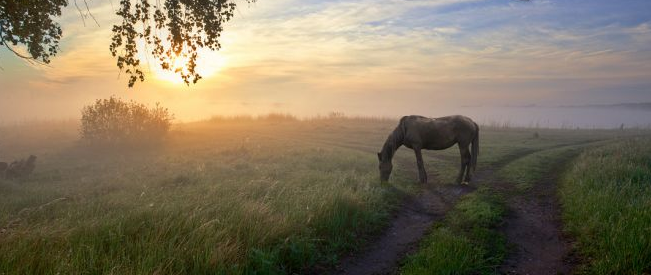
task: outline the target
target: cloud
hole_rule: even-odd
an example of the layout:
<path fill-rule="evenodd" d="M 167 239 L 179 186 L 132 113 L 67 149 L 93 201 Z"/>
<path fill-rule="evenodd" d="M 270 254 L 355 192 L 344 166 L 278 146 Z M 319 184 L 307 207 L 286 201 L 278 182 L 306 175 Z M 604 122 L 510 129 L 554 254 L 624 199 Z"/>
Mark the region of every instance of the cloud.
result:
<path fill-rule="evenodd" d="M 634 34 L 647 34 L 651 33 L 651 24 L 648 22 L 644 22 L 634 27 L 630 28 L 627 29 L 628 32 Z"/>
<path fill-rule="evenodd" d="M 300 113 L 327 112 L 335 109 L 353 113 L 375 113 L 394 105 L 396 111 L 431 110 L 433 105 L 470 104 L 496 102 L 528 103 L 579 100 L 591 90 L 600 91 L 593 100 L 616 100 L 618 95 L 604 91 L 619 89 L 641 99 L 651 99 L 638 91 L 649 85 L 651 66 L 651 18 L 641 11 L 651 5 L 643 0 L 633 0 L 627 5 L 617 5 L 610 1 L 540 0 L 527 2 L 486 0 L 262 0 L 250 5 L 240 5 L 234 20 L 226 25 L 220 54 L 228 60 L 219 73 L 189 88 L 152 79 L 133 90 L 126 90 L 123 76 L 119 81 L 115 60 L 109 55 L 110 27 L 116 19 L 109 2 L 103 2 L 92 10 L 102 27 L 84 26 L 75 10 L 67 11 L 62 20 L 65 32 L 61 55 L 55 59 L 51 68 L 35 67 L 21 79 L 30 82 L 33 93 L 53 93 L 84 99 L 117 93 L 126 97 L 152 102 L 168 103 L 180 117 L 196 117 L 219 113 L 236 113 L 240 110 L 278 110 Z M 626 87 L 625 83 L 634 83 L 635 89 Z M 82 95 L 90 89 L 92 95 Z"/>

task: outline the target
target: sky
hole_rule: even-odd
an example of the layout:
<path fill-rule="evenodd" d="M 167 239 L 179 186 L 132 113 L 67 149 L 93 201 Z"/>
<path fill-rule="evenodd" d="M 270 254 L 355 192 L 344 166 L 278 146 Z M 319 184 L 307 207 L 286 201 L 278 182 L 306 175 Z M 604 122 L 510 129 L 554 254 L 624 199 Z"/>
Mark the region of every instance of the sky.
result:
<path fill-rule="evenodd" d="M 337 111 L 349 114 L 393 117 L 408 114 L 432 116 L 463 113 L 470 107 L 494 107 L 530 105 L 545 106 L 618 103 L 625 102 L 651 102 L 651 1 L 645 0 L 365 0 L 259 0 L 252 5 L 240 0 L 234 19 L 226 24 L 220 52 L 204 52 L 200 57 L 198 69 L 206 74 L 196 85 L 185 86 L 173 76 L 161 73 L 154 61 L 145 66 L 147 81 L 129 89 L 125 75 L 120 73 L 109 51 L 111 27 L 119 19 L 114 15 L 112 0 L 95 0 L 88 3 L 100 26 L 82 19 L 72 4 L 58 20 L 64 29 L 60 52 L 49 66 L 31 65 L 0 47 L 0 123 L 21 120 L 78 118 L 81 108 L 97 99 L 114 95 L 151 104 L 158 102 L 169 107 L 181 122 L 217 115 L 256 114 L 279 112 L 309 116 Z"/>

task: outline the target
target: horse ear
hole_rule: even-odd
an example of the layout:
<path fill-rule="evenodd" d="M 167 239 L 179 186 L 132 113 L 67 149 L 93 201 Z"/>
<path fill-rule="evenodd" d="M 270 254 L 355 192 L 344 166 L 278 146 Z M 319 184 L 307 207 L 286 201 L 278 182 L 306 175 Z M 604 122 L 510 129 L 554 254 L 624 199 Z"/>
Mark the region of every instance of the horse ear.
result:
<path fill-rule="evenodd" d="M 380 161 L 383 160 L 381 158 L 381 154 L 379 151 L 377 154 L 379 162 Z"/>

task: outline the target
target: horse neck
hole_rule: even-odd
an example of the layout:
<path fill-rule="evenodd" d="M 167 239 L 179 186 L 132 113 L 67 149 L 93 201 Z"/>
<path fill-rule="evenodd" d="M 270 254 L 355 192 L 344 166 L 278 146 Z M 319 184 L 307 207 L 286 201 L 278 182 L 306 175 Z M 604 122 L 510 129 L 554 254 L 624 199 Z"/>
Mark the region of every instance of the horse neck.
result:
<path fill-rule="evenodd" d="M 383 159 L 386 159 L 390 163 L 394 155 L 397 150 L 402 144 L 403 140 L 401 130 L 400 133 L 398 127 L 387 139 L 384 144 L 381 153 L 383 157 Z"/>

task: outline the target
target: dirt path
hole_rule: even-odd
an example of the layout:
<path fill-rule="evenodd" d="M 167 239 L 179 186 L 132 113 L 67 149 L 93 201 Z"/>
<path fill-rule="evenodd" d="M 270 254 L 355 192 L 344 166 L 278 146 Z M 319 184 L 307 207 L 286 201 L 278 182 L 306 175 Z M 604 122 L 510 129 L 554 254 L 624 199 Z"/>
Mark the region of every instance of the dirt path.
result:
<path fill-rule="evenodd" d="M 459 197 L 473 191 L 473 187 L 466 185 L 445 186 L 429 183 L 428 187 L 414 198 L 410 198 L 396 214 L 389 227 L 380 237 L 365 248 L 363 253 L 356 255 L 352 255 L 343 259 L 335 274 L 353 274 L 357 275 L 370 274 L 386 274 L 394 272 L 404 255 L 415 250 L 419 241 L 431 227 L 435 221 L 441 219 Z"/>
<path fill-rule="evenodd" d="M 504 274 L 570 274 L 574 263 L 571 253 L 571 241 L 562 233 L 561 208 L 556 196 L 557 184 L 562 168 L 567 163 L 567 159 L 560 162 L 542 179 L 526 192 L 512 192 L 513 186 L 506 183 L 498 183 L 496 187 L 506 196 L 509 211 L 502 229 L 508 240 L 509 244 L 516 249 L 507 259 L 499 271 Z"/>
<path fill-rule="evenodd" d="M 473 185 L 444 185 L 437 181 L 431 182 L 424 186 L 421 192 L 415 196 L 407 198 L 400 209 L 396 212 L 387 229 L 367 246 L 356 253 L 343 258 L 332 274 L 349 274 L 362 275 L 395 273 L 399 266 L 400 261 L 407 255 L 416 251 L 419 242 L 435 222 L 441 220 L 449 210 L 453 207 L 460 197 L 474 191 L 478 185 L 493 181 L 493 172 L 513 160 L 534 152 L 533 150 L 525 150 L 512 153 L 489 167 L 477 170 Z M 403 165 L 415 165 L 412 163 L 406 163 Z M 430 179 L 435 178 L 430 175 Z"/>

